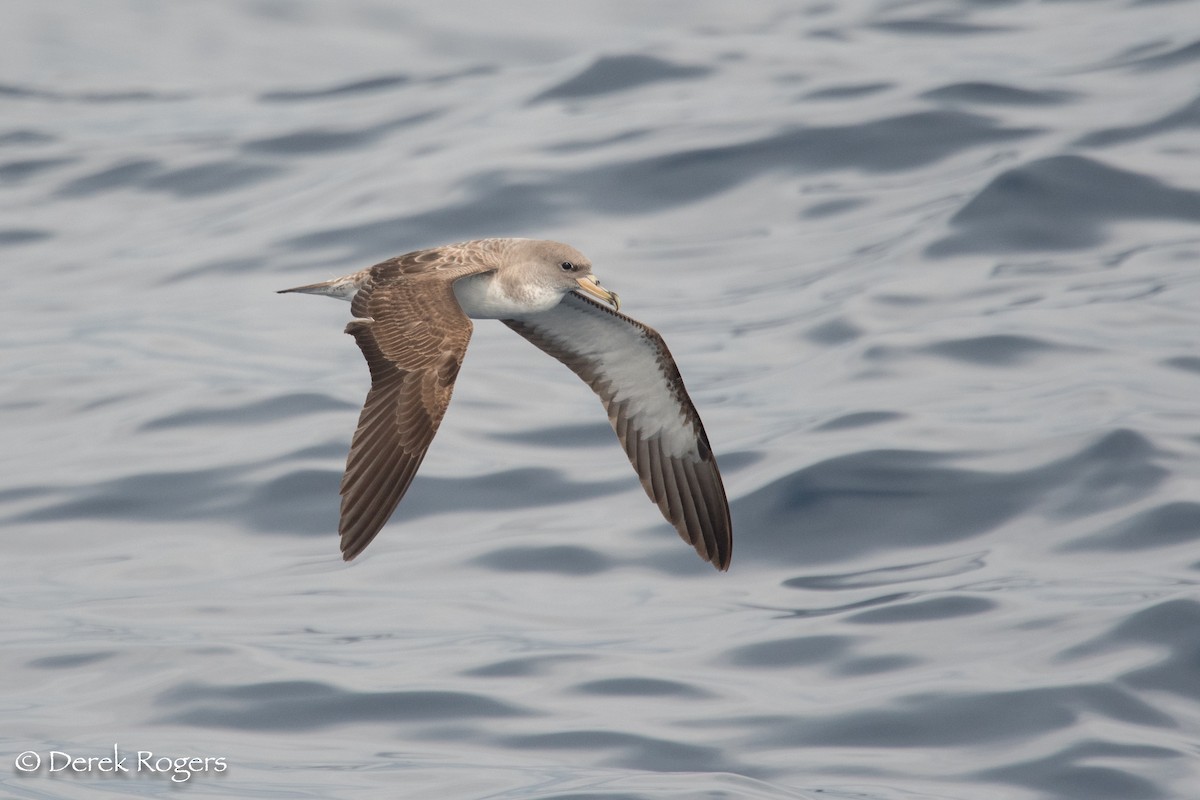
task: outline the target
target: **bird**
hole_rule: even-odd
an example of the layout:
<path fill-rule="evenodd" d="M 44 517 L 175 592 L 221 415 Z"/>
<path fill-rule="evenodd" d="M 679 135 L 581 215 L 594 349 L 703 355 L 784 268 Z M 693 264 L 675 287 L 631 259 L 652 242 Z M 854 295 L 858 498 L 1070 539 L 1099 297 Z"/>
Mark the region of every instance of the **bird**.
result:
<path fill-rule="evenodd" d="M 352 441 L 340 487 L 339 546 L 346 562 L 358 556 L 382 529 L 409 488 L 443 418 L 473 330 L 472 319 L 496 319 L 569 368 L 598 395 L 611 424 L 647 495 L 700 557 L 722 571 L 729 569 L 732 552 L 732 521 L 722 478 L 700 417 L 663 338 L 657 331 L 620 311 L 620 297 L 600 285 L 586 256 L 571 246 L 555 241 L 492 237 L 410 252 L 342 277 L 278 291 L 314 294 L 350 301 L 352 319 L 346 327 L 367 362 L 371 383 Z"/>

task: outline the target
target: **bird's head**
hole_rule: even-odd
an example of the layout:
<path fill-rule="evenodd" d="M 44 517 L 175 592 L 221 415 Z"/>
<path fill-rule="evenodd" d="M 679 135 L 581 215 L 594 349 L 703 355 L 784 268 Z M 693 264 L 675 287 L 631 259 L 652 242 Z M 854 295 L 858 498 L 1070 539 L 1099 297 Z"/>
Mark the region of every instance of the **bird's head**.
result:
<path fill-rule="evenodd" d="M 535 273 L 539 284 L 552 287 L 564 295 L 570 292 L 575 292 L 603 302 L 615 309 L 619 309 L 619 296 L 600 286 L 599 281 L 593 273 L 591 262 L 578 250 L 568 245 L 551 241 L 525 240 L 518 246 L 522 252 L 513 254 L 523 261 L 527 269 Z"/>

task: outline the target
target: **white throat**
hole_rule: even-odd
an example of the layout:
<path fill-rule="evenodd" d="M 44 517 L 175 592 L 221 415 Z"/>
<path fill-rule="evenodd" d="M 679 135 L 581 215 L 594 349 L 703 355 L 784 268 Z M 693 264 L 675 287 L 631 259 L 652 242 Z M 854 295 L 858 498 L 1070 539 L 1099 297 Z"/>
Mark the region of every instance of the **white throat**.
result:
<path fill-rule="evenodd" d="M 474 319 L 517 319 L 549 310 L 561 301 L 563 293 L 556 288 L 540 285 L 523 285 L 520 297 L 510 295 L 504 282 L 498 279 L 497 273 L 491 272 L 464 277 L 453 283 L 453 290 L 460 307 L 467 316 Z"/>

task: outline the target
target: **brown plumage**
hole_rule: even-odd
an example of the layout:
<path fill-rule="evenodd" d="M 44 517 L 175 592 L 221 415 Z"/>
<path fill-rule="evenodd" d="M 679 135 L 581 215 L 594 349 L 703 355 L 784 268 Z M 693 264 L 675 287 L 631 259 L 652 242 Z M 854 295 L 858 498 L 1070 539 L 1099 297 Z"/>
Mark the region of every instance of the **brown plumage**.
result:
<path fill-rule="evenodd" d="M 610 421 L 647 494 L 699 555 L 722 571 L 730 566 L 732 529 L 726 494 L 703 427 L 665 342 L 656 331 L 617 311 L 617 297 L 597 285 L 586 257 L 567 245 L 533 240 L 492 239 L 410 253 L 342 278 L 282 291 L 324 294 L 351 300 L 354 319 L 346 328 L 361 348 L 373 380 L 354 436 L 341 488 L 340 544 L 346 561 L 358 555 L 378 533 L 407 490 L 441 422 L 472 332 L 470 317 L 498 319 L 575 372 L 599 395 Z"/>

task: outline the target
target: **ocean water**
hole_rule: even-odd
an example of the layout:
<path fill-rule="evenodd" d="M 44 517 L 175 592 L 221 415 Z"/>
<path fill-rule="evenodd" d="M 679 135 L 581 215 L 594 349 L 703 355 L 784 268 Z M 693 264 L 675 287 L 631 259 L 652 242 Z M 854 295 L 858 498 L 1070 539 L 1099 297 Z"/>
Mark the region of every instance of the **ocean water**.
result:
<path fill-rule="evenodd" d="M 811 2 L 481 2 L 8 0 L 0 6 L 0 422 L 3 434 L 0 705 L 0 793 L 7 797 L 381 798 L 983 800 L 1200 798 L 1200 14 L 1195 1 L 815 0 Z M 349 272 L 411 249 L 497 234 L 566 240 L 586 252 L 629 313 L 660 330 L 674 351 L 721 463 L 736 525 L 733 569 L 721 575 L 695 557 L 646 500 L 588 388 L 501 325 L 480 321 L 444 425 L 406 500 L 362 558 L 341 563 L 336 536 L 337 483 L 368 378 L 341 303 L 273 291 Z"/>

